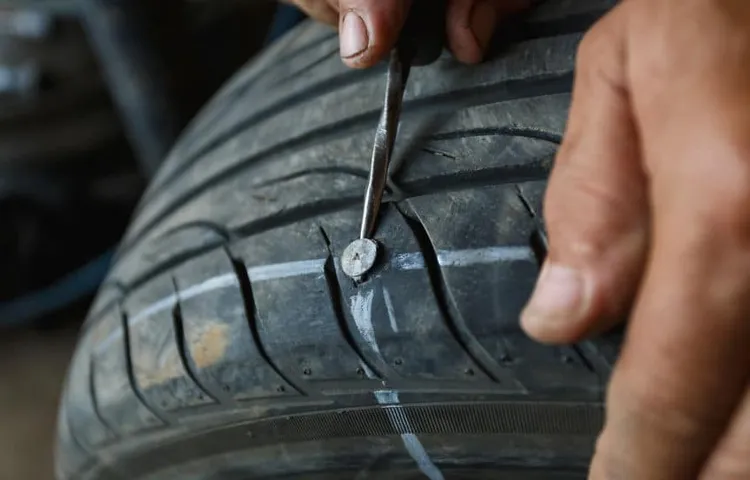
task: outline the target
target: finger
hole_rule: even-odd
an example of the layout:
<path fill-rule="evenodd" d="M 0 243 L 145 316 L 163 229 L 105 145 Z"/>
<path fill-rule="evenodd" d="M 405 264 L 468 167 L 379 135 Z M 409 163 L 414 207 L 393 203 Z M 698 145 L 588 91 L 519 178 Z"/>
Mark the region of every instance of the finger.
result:
<path fill-rule="evenodd" d="M 472 64 L 481 62 L 495 30 L 498 21 L 505 15 L 520 10 L 529 6 L 531 2 L 527 0 L 448 0 L 446 22 L 448 45 L 450 50 L 459 61 Z"/>
<path fill-rule="evenodd" d="M 619 25 L 606 18 L 586 36 L 579 49 L 577 71 L 568 128 L 549 182 L 545 211 L 550 243 L 548 257 L 531 300 L 522 317 L 522 327 L 534 338 L 547 343 L 567 343 L 608 328 L 624 314 L 631 303 L 642 274 L 648 240 L 649 220 L 646 182 L 640 161 L 639 142 L 631 112 L 631 105 L 625 90 L 623 47 Z"/>
<path fill-rule="evenodd" d="M 592 466 L 592 479 L 628 478 L 669 480 L 696 478 L 724 432 L 747 387 L 750 376 L 750 239 L 750 216 L 746 213 L 750 200 L 750 109 L 750 71 L 746 59 L 750 38 L 737 15 L 716 16 L 711 3 L 691 2 L 692 8 L 707 6 L 692 18 L 670 21 L 685 28 L 674 40 L 662 34 L 649 38 L 648 16 L 638 17 L 632 42 L 640 42 L 639 51 L 654 55 L 632 56 L 631 77 L 644 161 L 650 177 L 650 195 L 653 207 L 652 245 L 647 271 L 608 394 L 607 419 Z M 707 41 L 689 52 L 683 48 L 683 40 L 699 35 Z M 670 52 L 666 63 L 658 52 Z M 749 12 L 745 2 L 734 3 Z M 654 51 L 655 40 L 664 42 Z"/>
<path fill-rule="evenodd" d="M 346 65 L 356 68 L 363 68 L 371 66 L 379 61 L 392 49 L 396 42 L 400 31 L 404 23 L 411 4 L 411 0 L 340 0 L 340 19 L 339 23 L 341 42 L 341 57 Z"/>
<path fill-rule="evenodd" d="M 697 178 L 690 182 L 694 189 L 666 202 L 680 207 L 656 211 L 654 247 L 647 275 L 608 394 L 607 420 L 592 466 L 592 479 L 627 478 L 663 480 L 695 478 L 718 440 L 748 382 L 750 361 L 747 344 L 750 333 L 750 288 L 750 261 L 748 244 L 740 246 L 722 226 L 705 219 L 705 192 L 696 191 Z M 691 162 L 689 150 L 675 150 L 671 153 L 685 162 Z M 732 181 L 725 177 L 720 182 L 728 186 Z M 716 132 L 704 130 L 702 134 L 710 136 Z M 654 202 L 664 203 L 666 199 L 658 198 Z"/>
<path fill-rule="evenodd" d="M 310 17 L 316 20 L 333 26 L 337 25 L 338 19 L 338 13 L 324 0 L 295 0 L 291 2 L 287 1 L 284 3 L 293 3 Z"/>
<path fill-rule="evenodd" d="M 750 478 L 750 387 L 746 392 L 742 405 L 732 420 L 732 426 L 720 443 L 700 477 L 703 480 L 745 480 Z"/>

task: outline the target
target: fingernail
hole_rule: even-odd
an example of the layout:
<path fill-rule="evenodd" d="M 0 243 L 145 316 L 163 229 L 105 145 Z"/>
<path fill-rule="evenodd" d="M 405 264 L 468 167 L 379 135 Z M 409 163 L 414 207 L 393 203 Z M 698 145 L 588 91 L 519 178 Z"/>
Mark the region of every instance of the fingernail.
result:
<path fill-rule="evenodd" d="M 369 44 L 369 38 L 366 25 L 361 17 L 354 12 L 350 11 L 345 16 L 342 23 L 340 35 L 340 54 L 342 58 L 349 58 L 359 55 L 367 49 Z"/>
<path fill-rule="evenodd" d="M 496 27 L 497 15 L 495 7 L 486 1 L 479 1 L 473 8 L 471 19 L 471 30 L 482 52 L 486 50 L 492 38 Z"/>
<path fill-rule="evenodd" d="M 574 324 L 581 320 L 586 313 L 587 303 L 585 283 L 583 276 L 580 271 L 567 267 L 551 264 L 545 264 L 532 297 L 522 316 L 522 322 L 525 329 L 534 334 L 541 334 L 552 329 L 556 330 L 568 324 Z"/>

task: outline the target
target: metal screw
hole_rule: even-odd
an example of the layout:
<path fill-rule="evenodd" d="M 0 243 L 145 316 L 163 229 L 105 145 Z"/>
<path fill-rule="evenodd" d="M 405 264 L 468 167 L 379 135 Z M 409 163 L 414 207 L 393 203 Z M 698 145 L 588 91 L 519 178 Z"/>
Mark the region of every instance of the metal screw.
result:
<path fill-rule="evenodd" d="M 351 278 L 355 280 L 359 280 L 372 269 L 376 262 L 378 250 L 378 246 L 375 241 L 368 239 L 358 239 L 351 243 L 344 251 L 341 259 L 343 272 Z"/>

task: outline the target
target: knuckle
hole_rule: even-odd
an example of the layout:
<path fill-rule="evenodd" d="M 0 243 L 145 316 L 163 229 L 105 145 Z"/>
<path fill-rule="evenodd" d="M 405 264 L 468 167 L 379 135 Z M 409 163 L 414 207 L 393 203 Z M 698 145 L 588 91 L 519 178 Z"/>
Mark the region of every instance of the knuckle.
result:
<path fill-rule="evenodd" d="M 585 34 L 578 47 L 576 59 L 576 69 L 579 71 L 587 71 L 597 66 L 601 58 L 602 44 L 603 39 L 606 39 L 605 34 L 598 23 Z"/>
<path fill-rule="evenodd" d="M 576 57 L 576 76 L 593 76 L 612 84 L 618 85 L 622 82 L 617 80 L 624 77 L 623 69 L 625 68 L 625 34 L 623 26 L 625 22 L 626 11 L 621 4 L 597 22 L 584 36 L 579 45 Z"/>
<path fill-rule="evenodd" d="M 612 56 L 613 48 L 618 30 L 611 28 L 611 24 L 614 23 L 611 16 L 617 12 L 613 12 L 607 17 L 601 20 L 588 30 L 580 42 L 577 53 L 576 62 L 576 68 L 580 71 L 585 72 L 600 69 Z"/>

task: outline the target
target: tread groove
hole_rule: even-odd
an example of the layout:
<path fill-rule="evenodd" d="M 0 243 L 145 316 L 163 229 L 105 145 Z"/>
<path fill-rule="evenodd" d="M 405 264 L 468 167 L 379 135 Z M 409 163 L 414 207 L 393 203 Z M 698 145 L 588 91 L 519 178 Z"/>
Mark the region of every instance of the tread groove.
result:
<path fill-rule="evenodd" d="M 118 439 L 119 435 L 116 431 L 105 419 L 101 412 L 95 386 L 95 363 L 92 356 L 89 360 L 89 368 L 88 383 L 89 395 L 91 399 L 93 412 L 96 418 L 103 426 L 107 432 L 111 434 L 114 439 Z"/>
<path fill-rule="evenodd" d="M 246 266 L 243 261 L 233 256 L 229 250 L 225 249 L 238 280 L 243 301 L 245 313 L 250 331 L 257 350 L 263 360 L 276 374 L 281 379 L 294 389 L 297 393 L 303 396 L 308 396 L 308 393 L 303 390 L 300 386 L 281 370 L 277 364 L 273 361 L 264 346 L 260 334 L 258 327 L 258 316 L 252 288 L 252 284 Z"/>
<path fill-rule="evenodd" d="M 571 15 L 558 19 L 535 22 L 531 21 L 521 22 L 522 28 L 513 28 L 520 22 L 505 22 L 500 32 L 509 32 L 504 35 L 496 35 L 491 46 L 491 51 L 504 48 L 510 43 L 516 43 L 563 35 L 575 34 L 585 31 L 607 12 L 598 10 L 590 13 Z M 254 77 L 248 80 L 243 86 L 225 94 L 220 108 L 216 108 L 217 112 L 224 113 L 223 107 L 233 104 L 249 91 L 257 83 L 269 74 L 264 70 Z M 290 60 L 323 42 L 335 37 L 335 32 L 321 37 L 287 55 L 280 57 L 278 61 L 281 65 Z M 337 52 L 337 50 L 333 50 L 317 61 L 296 73 L 283 77 L 277 83 L 282 83 L 315 67 Z M 188 155 L 187 159 L 181 164 L 183 168 L 193 163 L 193 157 L 203 155 L 199 151 Z M 196 132 L 206 127 L 202 125 L 191 135 L 194 139 L 201 137 Z M 151 188 L 144 199 L 151 197 L 151 193 L 156 188 Z M 157 185 L 162 186 L 170 181 L 168 178 Z M 190 149 L 194 148 L 195 143 L 185 146 Z M 521 14 L 521 18 L 528 17 L 530 14 Z M 210 141 L 203 145 L 208 145 L 213 141 Z M 520 16 L 513 16 L 516 20 Z M 273 109 L 278 107 L 269 107 Z"/>
<path fill-rule="evenodd" d="M 540 179 L 548 174 L 548 168 L 543 164 L 512 167 L 499 167 L 463 173 L 432 177 L 415 182 L 400 184 L 399 192 L 383 199 L 383 204 L 399 202 L 422 196 L 482 187 L 521 182 Z M 325 200 L 288 209 L 277 214 L 247 223 L 228 231 L 231 238 L 240 240 L 275 228 L 279 228 L 318 216 L 334 213 L 360 205 L 364 199 L 359 196 Z M 126 286 L 126 291 L 136 289 L 155 277 L 166 272 L 190 259 L 221 247 L 225 243 L 217 242 L 186 251 L 146 271 Z M 117 301 L 113 301 L 89 317 L 86 324 L 93 324 L 97 319 L 106 314 Z M 542 228 L 538 233 L 532 246 L 538 244 L 546 245 L 546 234 Z M 172 233 L 189 227 L 190 222 L 170 229 Z M 537 259 L 542 258 L 538 254 L 538 247 L 535 251 Z"/>
<path fill-rule="evenodd" d="M 431 155 L 444 157 L 453 160 L 457 160 L 459 159 L 455 156 L 446 152 L 441 151 L 436 149 L 424 147 L 420 150 Z"/>
<path fill-rule="evenodd" d="M 419 181 L 401 184 L 398 189 L 401 191 L 383 199 L 383 204 L 399 202 L 422 196 L 482 187 L 515 183 L 539 179 L 547 175 L 548 169 L 543 161 L 541 164 L 512 167 L 499 167 L 463 173 L 432 177 Z M 363 201 L 362 195 L 324 200 L 285 210 L 273 216 L 266 217 L 228 230 L 232 239 L 240 240 L 275 228 L 279 228 L 318 216 L 334 213 L 360 205 Z M 207 253 L 224 245 L 218 242 L 186 251 L 145 272 L 126 286 L 128 290 L 136 289 L 158 275 L 162 274 L 196 256 Z M 91 316 L 91 324 L 108 311 L 104 308 Z M 539 237 L 543 246 L 546 241 L 546 234 L 540 230 Z M 183 229 L 184 225 L 173 227 L 172 232 Z"/>
<path fill-rule="evenodd" d="M 123 306 L 119 305 L 119 309 L 122 326 L 122 337 L 124 345 L 124 353 L 127 377 L 130 385 L 131 390 L 139 403 L 157 419 L 167 426 L 172 425 L 172 423 L 163 412 L 158 411 L 150 405 L 138 386 L 134 371 L 131 355 L 131 348 L 129 322 L 128 315 Z"/>
<path fill-rule="evenodd" d="M 385 378 L 381 372 L 365 357 L 363 352 L 357 343 L 347 320 L 344 307 L 345 303 L 342 297 L 342 288 L 339 281 L 335 259 L 330 238 L 323 227 L 319 225 L 319 230 L 328 251 L 328 255 L 324 264 L 324 275 L 329 291 L 329 297 L 340 331 L 346 342 L 355 353 L 364 367 L 365 367 L 376 377 L 380 379 Z"/>
<path fill-rule="evenodd" d="M 217 134 L 194 152 L 188 155 L 179 169 L 175 171 L 174 178 L 164 180 L 159 187 L 163 187 L 180 177 L 182 172 L 197 162 L 204 156 L 231 139 L 258 124 L 268 119 L 307 101 L 378 75 L 382 75 L 385 71 L 385 66 L 377 66 L 366 70 L 353 70 L 319 82 L 301 91 L 280 100 L 240 120 L 224 131 Z"/>
<path fill-rule="evenodd" d="M 276 80 L 275 84 L 277 87 L 282 85 L 289 81 L 298 77 L 306 74 L 315 68 L 323 63 L 331 57 L 335 56 L 340 50 L 338 45 L 336 45 L 334 50 L 328 51 L 323 55 L 319 58 L 315 60 L 311 63 L 305 66 L 299 70 L 292 72 L 281 78 Z"/>
<path fill-rule="evenodd" d="M 278 113 L 305 101 L 305 92 L 321 95 L 338 88 L 346 86 L 368 77 L 375 71 L 379 72 L 383 67 L 377 67 L 364 72 L 353 71 L 324 81 L 300 93 L 282 100 L 253 116 L 241 121 L 223 134 L 219 134 L 194 153 L 189 155 L 182 165 L 183 169 L 194 163 L 197 157 L 201 156 L 240 132 L 243 124 L 248 128 L 264 119 L 250 120 L 264 112 Z M 590 14 L 582 14 L 569 16 L 561 19 L 524 24 L 524 28 L 518 29 L 509 36 L 499 36 L 493 43 L 506 45 L 510 42 L 516 43 L 550 37 L 578 33 L 585 31 L 606 12 L 595 12 Z M 302 70 L 281 79 L 277 83 L 282 83 L 315 67 L 337 52 L 337 48 Z M 158 185 L 162 186 L 173 180 L 166 179 Z M 258 78 L 254 78 L 248 82 L 252 84 L 257 83 Z M 327 40 L 335 35 L 323 37 L 322 41 Z M 297 51 L 306 51 L 305 46 Z M 356 79 L 346 78 L 356 75 Z M 266 76 L 260 73 L 259 78 Z M 249 88 L 240 94 L 246 93 Z"/>
<path fill-rule="evenodd" d="M 164 262 L 150 271 L 149 275 L 146 275 L 139 277 L 128 285 L 128 290 L 131 291 L 141 286 L 151 279 L 174 268 L 195 257 L 209 252 L 221 247 L 225 242 L 216 242 L 195 248 L 186 250 Z"/>
<path fill-rule="evenodd" d="M 268 230 L 285 226 L 314 217 L 330 213 L 334 213 L 341 210 L 353 207 L 363 200 L 358 196 L 356 197 L 346 197 L 335 199 L 322 200 L 320 201 L 285 210 L 274 216 L 253 221 L 238 227 L 235 230 L 236 235 L 243 237 L 261 233 Z"/>
<path fill-rule="evenodd" d="M 216 390 L 210 388 L 201 381 L 196 372 L 194 366 L 191 356 L 187 348 L 187 341 L 185 336 L 182 312 L 180 302 L 180 294 L 176 279 L 172 276 L 172 281 L 175 294 L 175 302 L 171 312 L 173 324 L 174 340 L 177 347 L 178 355 L 183 368 L 187 376 L 202 393 L 207 396 L 215 403 L 225 403 L 226 399 L 216 392 Z"/>
<path fill-rule="evenodd" d="M 549 248 L 549 243 L 543 218 L 538 214 L 532 206 L 531 202 L 527 199 L 520 186 L 516 183 L 515 187 L 517 196 L 529 215 L 535 223 L 535 229 L 532 233 L 529 241 L 536 260 L 539 267 L 542 267 L 546 259 Z"/>
<path fill-rule="evenodd" d="M 529 201 L 525 196 L 522 190 L 517 183 L 515 186 L 516 193 L 519 199 L 529 215 L 533 219 L 537 219 L 537 214 L 531 205 Z"/>
<path fill-rule="evenodd" d="M 256 188 L 261 188 L 275 185 L 311 175 L 319 175 L 329 173 L 340 173 L 346 175 L 350 175 L 353 177 L 368 179 L 369 172 L 360 168 L 349 167 L 342 165 L 335 165 L 337 166 L 312 168 L 306 170 L 302 170 L 279 177 L 271 179 L 253 186 Z"/>
<path fill-rule="evenodd" d="M 136 244 L 160 223 L 195 197 L 228 179 L 233 177 L 248 167 L 267 160 L 276 155 L 302 148 L 308 145 L 324 143 L 331 136 L 340 137 L 362 129 L 366 126 L 377 121 L 380 111 L 370 111 L 325 126 L 280 143 L 250 156 L 207 178 L 204 182 L 177 196 L 149 221 L 136 232 L 131 232 L 128 239 L 124 241 L 118 256 L 118 260 L 125 256 Z M 573 74 L 568 73 L 560 75 L 547 74 L 521 80 L 511 80 L 491 85 L 415 99 L 405 103 L 404 112 L 407 116 L 426 110 L 441 109 L 456 110 L 482 104 L 508 101 L 569 92 L 572 86 Z M 189 168 L 186 164 L 179 172 L 175 180 Z"/>
<path fill-rule="evenodd" d="M 459 326 L 458 315 L 454 314 L 455 310 L 449 297 L 448 290 L 438 259 L 437 252 L 426 228 L 417 217 L 407 214 L 399 204 L 393 204 L 396 212 L 401 215 L 416 239 L 424 259 L 427 274 L 431 284 L 432 290 L 442 317 L 448 329 L 457 343 L 476 366 L 490 379 L 495 383 L 499 383 L 497 376 L 478 357 L 470 348 L 469 343 L 465 337 L 470 334 L 465 326 Z"/>
<path fill-rule="evenodd" d="M 579 345 L 571 345 L 571 349 L 575 352 L 579 359 L 586 369 L 592 373 L 596 374 L 597 372 L 592 363 L 584 353 Z"/>
<path fill-rule="evenodd" d="M 369 175 L 368 171 L 362 169 L 344 166 L 340 166 L 321 167 L 303 170 L 265 181 L 253 186 L 256 188 L 266 187 L 293 180 L 310 175 L 333 173 L 339 173 L 349 175 L 360 178 L 367 179 Z"/>
<path fill-rule="evenodd" d="M 149 193 L 144 196 L 142 203 L 146 203 L 160 191 L 174 183 L 180 178 L 184 172 L 210 153 L 228 141 L 254 126 L 315 97 L 323 95 L 355 83 L 375 75 L 380 74 L 385 70 L 381 67 L 368 70 L 359 70 L 345 73 L 321 82 L 258 111 L 232 125 L 232 127 L 218 133 L 207 141 L 195 151 L 188 154 L 182 163 L 171 174 L 166 177 L 157 185 L 149 189 Z M 273 154 L 280 148 L 285 151 L 284 144 L 270 147 L 259 155 Z"/>
<path fill-rule="evenodd" d="M 607 378 L 611 375 L 613 367 L 612 363 L 606 358 L 602 354 L 597 344 L 597 340 L 585 340 L 577 345 L 578 350 L 587 360 L 591 366 L 592 370 L 598 375 L 604 384 Z"/>
<path fill-rule="evenodd" d="M 69 436 L 71 440 L 86 456 L 88 462 L 93 463 L 97 463 L 94 458 L 93 454 L 85 444 L 85 442 L 82 442 L 78 437 L 77 431 L 73 426 L 73 424 L 70 420 L 70 414 L 66 408 L 64 414 L 68 429 Z"/>
<path fill-rule="evenodd" d="M 503 185 L 536 180 L 546 177 L 549 172 L 548 164 L 551 164 L 551 157 L 533 163 L 522 165 L 492 167 L 479 170 L 460 172 L 455 172 L 444 175 L 438 175 L 415 181 L 400 183 L 401 188 L 407 195 L 405 199 L 428 195 L 458 191 L 474 188 Z"/>
<path fill-rule="evenodd" d="M 500 136 L 519 137 L 545 141 L 559 145 L 562 143 L 562 136 L 556 133 L 530 127 L 507 126 L 505 127 L 491 127 L 462 130 L 432 135 L 427 139 L 433 141 L 452 140 L 485 136 Z"/>
<path fill-rule="evenodd" d="M 224 242 L 228 242 L 231 240 L 232 234 L 226 227 L 210 220 L 197 220 L 189 222 L 168 230 L 159 238 L 162 239 L 189 229 L 196 228 L 208 230 L 219 236 Z"/>

